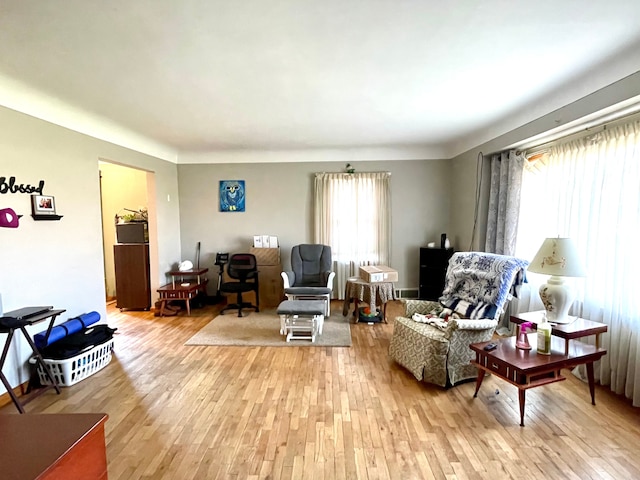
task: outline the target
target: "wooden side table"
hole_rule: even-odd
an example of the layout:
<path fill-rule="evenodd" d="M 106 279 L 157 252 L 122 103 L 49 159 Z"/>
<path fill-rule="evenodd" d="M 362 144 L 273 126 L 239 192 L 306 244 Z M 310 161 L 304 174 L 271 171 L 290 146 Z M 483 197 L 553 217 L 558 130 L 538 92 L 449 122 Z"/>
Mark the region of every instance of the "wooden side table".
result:
<path fill-rule="evenodd" d="M 201 292 L 206 294 L 206 286 L 208 282 L 206 275 L 208 268 L 196 268 L 188 270 L 176 270 L 168 272 L 172 280 L 171 284 L 164 285 L 157 290 L 159 295 L 160 307 L 160 316 L 164 316 L 164 310 L 167 302 L 176 300 L 185 302 L 188 317 L 191 313 L 190 308 L 190 301 L 194 298 Z"/>
<path fill-rule="evenodd" d="M 160 316 L 163 316 L 165 307 L 167 302 L 176 300 L 180 301 L 184 301 L 187 311 L 187 315 L 190 316 L 190 300 L 196 297 L 199 292 L 205 292 L 208 281 L 209 280 L 205 279 L 198 283 L 192 282 L 188 282 L 185 286 L 181 283 L 175 284 L 168 284 L 158 288 L 159 299 L 161 303 L 160 310 Z"/>
<path fill-rule="evenodd" d="M 178 270 L 168 272 L 172 280 L 172 287 L 175 288 L 177 279 L 179 283 L 183 283 L 187 279 L 191 279 L 195 278 L 197 284 L 203 283 L 206 279 L 205 274 L 208 272 L 208 268 L 197 268 L 183 271 Z"/>
<path fill-rule="evenodd" d="M 376 312 L 376 307 L 378 303 L 383 307 L 383 321 L 387 324 L 386 315 L 386 303 L 390 300 L 395 300 L 394 286 L 393 282 L 375 282 L 369 283 L 359 278 L 354 277 L 347 280 L 345 288 L 345 296 L 343 306 L 343 316 L 347 316 L 351 301 L 354 300 L 354 307 L 355 323 L 359 322 L 358 307 L 359 302 L 363 302 L 368 304 L 372 312 Z"/>
<path fill-rule="evenodd" d="M 489 342 L 471 344 L 470 348 L 475 352 L 476 358 L 472 363 L 478 367 L 478 374 L 474 399 L 478 393 L 486 372 L 493 374 L 517 387 L 519 391 L 520 425 L 524 427 L 525 395 L 526 390 L 566 379 L 560 373 L 562 368 L 572 368 L 579 365 L 586 364 L 587 373 L 592 403 L 595 406 L 595 385 L 593 363 L 598 360 L 607 353 L 604 349 L 580 342 L 574 342 L 570 345 L 569 352 L 565 351 L 566 344 L 563 344 L 562 339 L 552 336 L 551 356 L 536 353 L 537 343 L 537 336 L 532 335 L 530 339 L 532 350 L 522 350 L 515 347 L 516 337 L 510 337 L 495 341 L 497 348 L 490 351 L 483 350 Z"/>
<path fill-rule="evenodd" d="M 600 338 L 601 334 L 607 332 L 608 326 L 605 324 L 576 317 L 573 322 L 566 324 L 561 324 L 551 323 L 552 327 L 552 335 L 559 337 L 565 340 L 565 355 L 569 354 L 569 344 L 570 340 L 577 339 L 593 335 L 595 335 L 595 344 L 598 349 L 601 345 Z M 538 323 L 542 323 L 544 316 L 544 311 L 536 311 L 517 314 L 510 317 L 510 321 L 517 324 L 521 324 L 527 322 L 531 322 L 536 328 Z"/>

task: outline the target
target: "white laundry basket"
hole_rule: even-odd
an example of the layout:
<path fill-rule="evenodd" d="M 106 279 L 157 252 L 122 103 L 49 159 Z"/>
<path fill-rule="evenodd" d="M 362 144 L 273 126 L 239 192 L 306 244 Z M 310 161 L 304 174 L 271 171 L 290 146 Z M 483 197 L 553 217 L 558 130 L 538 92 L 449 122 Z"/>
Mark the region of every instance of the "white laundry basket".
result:
<path fill-rule="evenodd" d="M 49 368 L 58 386 L 62 386 L 67 387 L 75 384 L 104 368 L 111 361 L 114 344 L 113 338 L 101 344 L 95 346 L 71 358 L 59 360 L 43 358 Z M 37 372 L 41 385 L 50 385 L 51 382 L 41 365 L 37 364 Z M 35 364 L 35 358 L 31 358 L 30 362 Z"/>

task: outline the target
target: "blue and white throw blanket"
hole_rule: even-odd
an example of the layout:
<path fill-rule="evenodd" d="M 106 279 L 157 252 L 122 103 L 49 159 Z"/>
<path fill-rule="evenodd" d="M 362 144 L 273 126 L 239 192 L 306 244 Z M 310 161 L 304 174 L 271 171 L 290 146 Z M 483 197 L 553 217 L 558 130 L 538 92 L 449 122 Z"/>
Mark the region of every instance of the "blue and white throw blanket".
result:
<path fill-rule="evenodd" d="M 485 318 L 496 318 L 503 310 L 505 304 L 516 291 L 516 287 L 522 284 L 525 280 L 525 273 L 529 262 L 515 257 L 481 252 L 456 252 L 450 259 L 446 275 L 445 286 L 440 302 L 443 306 L 451 309 L 466 318 L 474 319 Z"/>

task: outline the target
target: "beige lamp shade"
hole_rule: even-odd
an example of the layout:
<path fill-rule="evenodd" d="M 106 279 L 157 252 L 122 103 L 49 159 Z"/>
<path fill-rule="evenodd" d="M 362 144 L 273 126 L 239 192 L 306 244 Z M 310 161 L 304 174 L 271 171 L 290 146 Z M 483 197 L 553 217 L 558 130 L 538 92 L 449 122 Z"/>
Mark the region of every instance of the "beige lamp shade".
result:
<path fill-rule="evenodd" d="M 580 277 L 586 275 L 585 269 L 579 259 L 573 242 L 568 238 L 546 238 L 528 267 L 528 271 L 552 276 L 541 286 L 539 292 L 541 299 L 547 313 L 547 319 L 552 322 L 563 324 L 570 323 L 572 320 L 568 315 L 574 296 L 574 292 L 570 285 L 565 284 L 563 277 Z"/>
<path fill-rule="evenodd" d="M 569 238 L 546 238 L 542 245 L 528 267 L 528 271 L 547 275 L 567 277 L 581 277 L 586 276 L 586 272 L 579 258 L 573 241 Z"/>

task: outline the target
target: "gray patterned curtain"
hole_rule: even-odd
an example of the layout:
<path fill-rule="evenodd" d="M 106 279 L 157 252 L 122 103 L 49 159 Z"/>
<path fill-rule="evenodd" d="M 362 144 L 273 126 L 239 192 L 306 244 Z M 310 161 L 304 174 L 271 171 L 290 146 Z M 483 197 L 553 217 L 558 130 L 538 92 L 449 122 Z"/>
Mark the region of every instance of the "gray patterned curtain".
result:
<path fill-rule="evenodd" d="M 515 251 L 522 180 L 525 159 L 522 153 L 516 153 L 514 150 L 493 155 L 490 162 L 491 179 L 485 247 L 485 252 L 507 255 L 514 255 Z"/>

